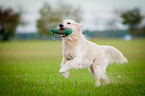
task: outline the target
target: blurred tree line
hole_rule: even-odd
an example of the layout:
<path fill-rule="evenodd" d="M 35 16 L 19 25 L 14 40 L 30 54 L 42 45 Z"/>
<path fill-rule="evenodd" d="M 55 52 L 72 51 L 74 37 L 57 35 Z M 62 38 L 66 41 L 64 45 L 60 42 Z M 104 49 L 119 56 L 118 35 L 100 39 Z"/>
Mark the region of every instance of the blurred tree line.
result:
<path fill-rule="evenodd" d="M 27 22 L 22 20 L 21 17 L 21 16 L 23 12 L 21 8 L 19 8 L 19 10 L 17 12 L 15 11 L 11 8 L 4 8 L 0 6 L 0 36 L 2 41 L 6 41 L 10 39 L 10 37 L 15 37 L 13 38 L 17 39 L 16 31 L 18 26 L 20 25 L 22 26 L 24 26 L 29 23 Z"/>
<path fill-rule="evenodd" d="M 77 8 L 70 5 L 59 2 L 58 6 L 52 7 L 49 3 L 45 2 L 44 2 L 42 7 L 39 11 L 40 15 L 40 19 L 39 17 L 36 23 L 36 25 L 38 29 L 38 33 L 43 36 L 44 40 L 46 36 L 51 34 L 50 30 L 53 28 L 57 27 L 59 23 L 61 23 L 62 20 L 67 19 L 72 19 L 78 22 L 80 22 L 82 19 L 82 12 L 80 8 L 79 7 Z M 16 30 L 19 24 L 25 24 L 25 22 L 23 23 L 22 19 L 21 21 L 21 16 L 22 12 L 21 11 L 17 12 L 10 8 L 4 8 L 0 7 L 0 37 L 2 37 L 2 40 L 8 40 L 11 35 L 15 36 L 16 34 Z M 144 17 L 141 12 L 140 9 L 136 8 L 135 9 L 127 10 L 119 13 L 121 14 L 117 17 L 121 17 L 123 21 L 122 23 L 125 25 L 129 26 L 128 27 L 129 32 L 130 32 L 135 38 L 138 33 L 142 33 L 145 37 L 145 25 L 141 25 L 142 21 L 143 21 Z M 113 28 L 112 25 L 113 27 L 116 21 L 115 20 L 115 19 L 107 24 L 111 27 L 109 28 Z M 116 29 L 111 29 L 114 30 Z"/>
<path fill-rule="evenodd" d="M 2 36 L 2 40 L 4 41 L 9 39 L 9 37 L 16 34 L 16 29 L 20 22 L 20 13 L 19 12 L 15 12 L 10 8 L 2 9 L 4 8 L 0 7 L 0 35 Z"/>
<path fill-rule="evenodd" d="M 132 34 L 135 39 L 137 35 L 137 33 L 142 32 L 144 32 L 145 34 L 145 29 L 144 31 L 145 26 L 141 28 L 139 27 L 142 25 L 140 25 L 144 17 L 141 13 L 139 8 L 133 8 L 135 9 L 128 10 L 121 13 L 121 17 L 123 18 L 123 22 L 122 23 L 126 25 L 128 25 L 128 29 L 131 34 Z"/>

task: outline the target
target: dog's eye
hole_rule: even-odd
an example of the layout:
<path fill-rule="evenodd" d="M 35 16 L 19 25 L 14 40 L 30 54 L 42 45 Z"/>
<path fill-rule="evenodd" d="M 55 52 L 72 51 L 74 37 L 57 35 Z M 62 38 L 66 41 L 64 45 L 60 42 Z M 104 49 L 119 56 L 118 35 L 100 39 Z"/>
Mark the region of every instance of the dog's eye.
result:
<path fill-rule="evenodd" d="M 71 24 L 69 21 L 67 24 Z"/>

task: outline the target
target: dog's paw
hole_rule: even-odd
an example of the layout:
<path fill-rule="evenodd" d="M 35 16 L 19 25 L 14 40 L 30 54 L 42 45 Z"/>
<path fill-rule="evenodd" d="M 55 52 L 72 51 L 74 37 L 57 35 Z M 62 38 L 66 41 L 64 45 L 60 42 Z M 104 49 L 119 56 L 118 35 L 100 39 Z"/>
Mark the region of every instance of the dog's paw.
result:
<path fill-rule="evenodd" d="M 66 73 L 66 70 L 63 70 L 62 67 L 59 71 L 59 73 Z"/>
<path fill-rule="evenodd" d="M 69 76 L 69 73 L 67 72 L 65 73 L 63 73 L 63 76 L 66 80 Z"/>
<path fill-rule="evenodd" d="M 64 73 L 68 72 L 69 68 L 67 65 L 62 65 L 64 66 L 60 68 L 62 69 L 59 70 L 59 73 Z"/>
<path fill-rule="evenodd" d="M 100 87 L 101 85 L 101 83 L 95 83 L 96 88 L 97 87 Z"/>
<path fill-rule="evenodd" d="M 95 87 L 100 87 L 100 85 L 95 85 Z"/>
<path fill-rule="evenodd" d="M 108 85 L 110 83 L 109 80 L 105 80 L 104 82 L 103 80 L 103 85 Z"/>

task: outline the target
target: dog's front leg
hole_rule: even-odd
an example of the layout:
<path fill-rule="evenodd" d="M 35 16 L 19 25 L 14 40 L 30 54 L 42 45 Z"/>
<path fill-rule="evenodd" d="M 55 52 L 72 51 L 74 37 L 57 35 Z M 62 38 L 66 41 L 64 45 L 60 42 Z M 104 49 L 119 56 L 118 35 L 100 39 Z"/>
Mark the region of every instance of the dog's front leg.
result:
<path fill-rule="evenodd" d="M 78 68 L 79 64 L 80 64 L 80 60 L 76 58 L 75 59 L 67 61 L 61 68 L 59 71 L 59 73 L 62 73 L 65 78 L 68 78 L 69 72 L 70 69 L 73 68 Z"/>
<path fill-rule="evenodd" d="M 67 61 L 67 60 L 64 56 L 60 65 L 61 68 Z M 69 76 L 69 72 L 62 73 L 63 75 L 63 77 L 67 79 Z"/>
<path fill-rule="evenodd" d="M 67 60 L 64 56 L 60 65 L 61 68 L 67 61 Z"/>

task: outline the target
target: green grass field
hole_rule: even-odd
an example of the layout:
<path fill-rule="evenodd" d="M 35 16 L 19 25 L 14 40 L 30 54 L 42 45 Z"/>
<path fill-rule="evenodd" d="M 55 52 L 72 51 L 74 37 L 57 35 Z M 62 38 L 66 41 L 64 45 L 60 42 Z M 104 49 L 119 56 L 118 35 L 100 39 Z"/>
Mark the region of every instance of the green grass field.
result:
<path fill-rule="evenodd" d="M 125 41 L 121 39 L 92 39 L 91 41 L 101 45 L 111 45 L 119 49 L 125 56 L 128 60 L 128 64 L 110 64 L 107 69 L 107 75 L 110 80 L 110 85 L 109 83 L 107 87 L 103 85 L 99 87 L 95 87 L 95 83 L 94 76 L 89 72 L 87 68 L 77 70 L 73 69 L 70 70 L 70 75 L 68 79 L 64 79 L 62 75 L 59 73 L 60 65 L 62 57 L 61 50 L 62 50 L 61 45 L 61 41 L 23 41 L 0 42 L 0 96 L 45 96 L 45 95 L 49 96 L 53 95 L 62 96 L 100 96 L 104 95 L 107 96 L 141 96 L 145 95 L 145 39 L 136 39 L 129 41 Z"/>

